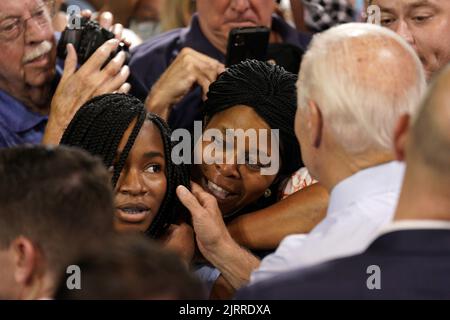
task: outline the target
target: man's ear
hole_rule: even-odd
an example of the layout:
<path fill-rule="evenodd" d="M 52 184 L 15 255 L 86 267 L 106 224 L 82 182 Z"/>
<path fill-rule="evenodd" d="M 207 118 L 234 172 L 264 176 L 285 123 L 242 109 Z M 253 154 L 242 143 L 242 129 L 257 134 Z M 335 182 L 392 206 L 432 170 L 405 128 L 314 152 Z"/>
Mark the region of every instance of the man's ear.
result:
<path fill-rule="evenodd" d="M 323 135 L 323 120 L 322 113 L 318 105 L 314 101 L 310 100 L 308 104 L 308 129 L 310 136 L 310 140 L 314 148 L 319 148 L 321 144 Z"/>
<path fill-rule="evenodd" d="M 398 119 L 394 132 L 394 146 L 396 157 L 398 161 L 405 161 L 405 151 L 408 137 L 409 133 L 410 123 L 410 117 L 408 114 L 404 114 Z"/>
<path fill-rule="evenodd" d="M 22 236 L 14 240 L 11 244 L 11 248 L 14 258 L 14 273 L 15 281 L 23 286 L 28 285 L 31 281 L 37 269 L 39 256 L 38 249 L 30 240 Z"/>

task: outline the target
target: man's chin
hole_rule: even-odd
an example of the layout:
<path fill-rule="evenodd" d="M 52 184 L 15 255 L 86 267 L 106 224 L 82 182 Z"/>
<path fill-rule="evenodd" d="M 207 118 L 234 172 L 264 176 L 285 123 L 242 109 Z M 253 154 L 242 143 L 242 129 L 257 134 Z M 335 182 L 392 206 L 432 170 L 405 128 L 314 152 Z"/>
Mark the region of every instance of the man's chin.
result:
<path fill-rule="evenodd" d="M 43 87 L 47 85 L 52 84 L 51 83 L 55 77 L 56 72 L 55 68 L 52 68 L 48 69 L 43 69 L 35 70 L 37 69 L 30 70 L 26 70 L 25 73 L 25 80 L 27 84 L 28 85 L 32 87 Z"/>

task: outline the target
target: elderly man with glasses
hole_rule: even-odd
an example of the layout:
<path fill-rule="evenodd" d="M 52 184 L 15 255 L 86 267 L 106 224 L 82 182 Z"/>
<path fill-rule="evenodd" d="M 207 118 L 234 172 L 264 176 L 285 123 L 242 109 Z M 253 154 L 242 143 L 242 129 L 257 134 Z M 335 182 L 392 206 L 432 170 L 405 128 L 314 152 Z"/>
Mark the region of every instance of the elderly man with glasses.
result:
<path fill-rule="evenodd" d="M 43 141 L 56 143 L 60 134 L 79 106 L 88 99 L 98 94 L 115 91 L 129 91 L 129 84 L 124 84 L 129 74 L 128 67 L 122 67 L 125 60 L 124 55 L 119 55 L 102 70 L 102 65 L 119 44 L 117 40 L 108 41 L 94 54 L 92 58 L 77 71 L 77 62 L 75 49 L 69 45 L 64 74 L 56 65 L 56 43 L 54 31 L 51 22 L 54 0 L 1 0 L 0 5 L 0 148 L 30 143 L 37 144 Z"/>

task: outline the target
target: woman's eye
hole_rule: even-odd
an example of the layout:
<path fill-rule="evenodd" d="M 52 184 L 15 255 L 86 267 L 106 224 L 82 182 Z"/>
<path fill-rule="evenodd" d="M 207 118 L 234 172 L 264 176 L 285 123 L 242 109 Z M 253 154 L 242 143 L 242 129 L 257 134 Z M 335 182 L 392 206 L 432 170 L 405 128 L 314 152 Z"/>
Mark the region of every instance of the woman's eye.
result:
<path fill-rule="evenodd" d="M 260 169 L 264 168 L 270 167 L 270 164 L 264 165 L 254 159 L 246 157 L 246 166 L 251 169 L 254 170 L 262 170 Z"/>
<path fill-rule="evenodd" d="M 161 166 L 156 164 L 152 165 L 151 165 L 146 168 L 145 172 L 152 173 L 157 173 L 161 172 Z"/>
<path fill-rule="evenodd" d="M 258 164 L 249 163 L 245 164 L 248 165 L 246 166 L 252 170 L 260 170 L 261 168 L 262 167 Z"/>

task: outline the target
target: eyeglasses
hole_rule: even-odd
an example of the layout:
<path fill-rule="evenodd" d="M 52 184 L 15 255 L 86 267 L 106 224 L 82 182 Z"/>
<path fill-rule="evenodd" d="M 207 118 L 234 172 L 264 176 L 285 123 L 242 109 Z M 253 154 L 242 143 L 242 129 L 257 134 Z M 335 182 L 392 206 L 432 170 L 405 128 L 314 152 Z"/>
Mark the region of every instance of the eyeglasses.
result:
<path fill-rule="evenodd" d="M 42 28 L 49 26 L 51 24 L 51 20 L 54 15 L 55 9 L 55 0 L 42 0 L 38 6 L 30 12 L 30 17 L 24 19 L 21 17 L 10 17 L 0 20 L 0 40 L 7 41 L 12 41 L 18 38 L 23 34 L 26 29 L 26 24 L 29 20 L 33 20 Z"/>

